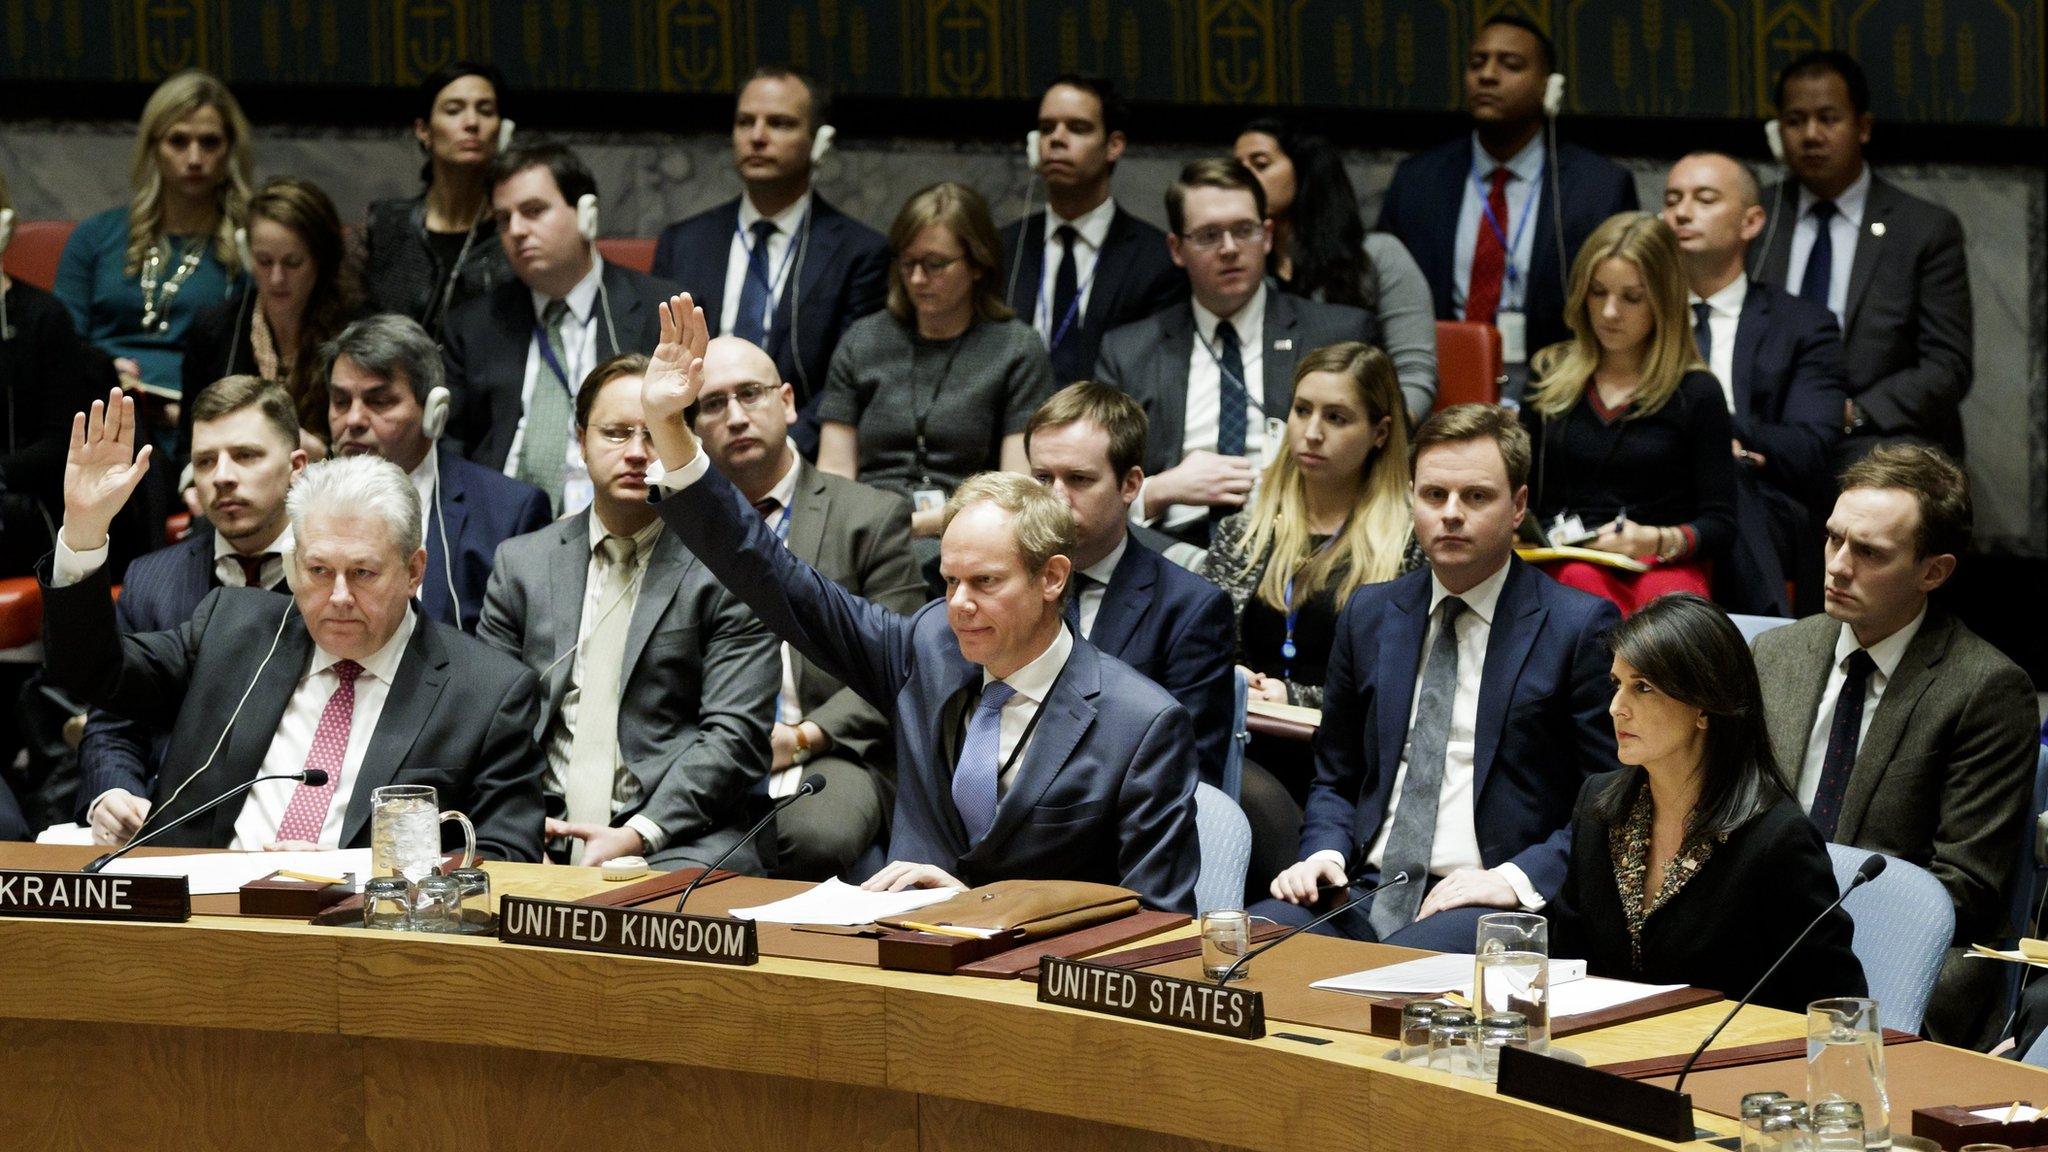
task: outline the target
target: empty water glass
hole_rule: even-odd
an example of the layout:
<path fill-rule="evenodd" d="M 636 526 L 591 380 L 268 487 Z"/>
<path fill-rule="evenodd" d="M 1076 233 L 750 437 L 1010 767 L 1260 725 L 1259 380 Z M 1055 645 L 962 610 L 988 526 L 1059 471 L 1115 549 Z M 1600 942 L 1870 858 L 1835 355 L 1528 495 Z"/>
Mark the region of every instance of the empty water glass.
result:
<path fill-rule="evenodd" d="M 425 932 L 456 933 L 461 931 L 463 897 L 460 882 L 451 876 L 434 874 L 420 879 L 414 887 L 413 931 Z"/>
<path fill-rule="evenodd" d="M 1761 1125 L 1768 1105 L 1789 1098 L 1786 1093 L 1777 1091 L 1762 1091 L 1745 1094 L 1741 1101 L 1741 1152 L 1762 1152 Z"/>
<path fill-rule="evenodd" d="M 1810 1124 L 1803 1113 L 1798 1115 L 1782 1113 L 1767 1114 L 1763 1120 L 1761 1130 L 1762 1148 L 1767 1152 L 1812 1152 Z"/>
<path fill-rule="evenodd" d="M 1203 974 L 1209 980 L 1220 980 L 1250 947 L 1249 919 L 1243 910 L 1217 909 L 1203 914 L 1201 920 Z M 1242 979 L 1249 976 L 1249 964 L 1238 968 L 1234 978 Z"/>
<path fill-rule="evenodd" d="M 1429 1051 L 1431 1026 L 1436 1013 L 1449 1006 L 1439 1001 L 1419 1000 L 1406 1003 L 1402 1009 L 1401 1057 L 1404 1062 L 1421 1061 L 1426 1063 Z"/>
<path fill-rule="evenodd" d="M 1861 1106 L 1852 1101 L 1830 1100 L 1815 1105 L 1812 1114 L 1815 1152 L 1862 1152 L 1866 1144 Z"/>
<path fill-rule="evenodd" d="M 1526 1018 L 1519 1012 L 1497 1012 L 1487 1014 L 1479 1020 L 1477 1048 L 1480 1059 L 1480 1077 L 1492 1083 L 1498 1079 L 1501 1050 L 1510 1047 L 1529 1048 L 1529 1032 Z"/>
<path fill-rule="evenodd" d="M 411 931 L 412 924 L 413 885 L 402 876 L 379 876 L 366 881 L 363 892 L 363 911 L 364 927 L 368 929 L 400 931 Z"/>
<path fill-rule="evenodd" d="M 1479 1073 L 1477 1054 L 1477 1025 L 1473 1012 L 1459 1008 L 1445 1008 L 1436 1012 L 1431 1025 L 1429 1045 L 1428 1065 L 1431 1069 L 1461 1076 L 1476 1077 Z"/>

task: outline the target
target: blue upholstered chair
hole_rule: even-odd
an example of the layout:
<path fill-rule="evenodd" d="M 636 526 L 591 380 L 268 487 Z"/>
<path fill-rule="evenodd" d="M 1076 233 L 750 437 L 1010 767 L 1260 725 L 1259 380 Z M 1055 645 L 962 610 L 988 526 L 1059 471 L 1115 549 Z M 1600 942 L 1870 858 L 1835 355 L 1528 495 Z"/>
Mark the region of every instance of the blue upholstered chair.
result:
<path fill-rule="evenodd" d="M 1198 783 L 1196 789 L 1197 821 L 1200 861 L 1196 892 L 1198 912 L 1242 907 L 1251 846 L 1251 830 L 1248 820 L 1235 801 L 1218 789 L 1205 783 Z"/>
<path fill-rule="evenodd" d="M 1852 948 L 1864 968 L 1871 996 L 1878 1001 L 1880 1022 L 1885 1027 L 1917 1034 L 1937 976 L 1954 934 L 1954 906 L 1945 888 L 1926 870 L 1897 858 L 1889 858 L 1884 873 L 1851 895 L 1844 906 L 1855 921 Z M 1850 846 L 1827 844 L 1838 886 L 1845 889 L 1870 852 Z"/>

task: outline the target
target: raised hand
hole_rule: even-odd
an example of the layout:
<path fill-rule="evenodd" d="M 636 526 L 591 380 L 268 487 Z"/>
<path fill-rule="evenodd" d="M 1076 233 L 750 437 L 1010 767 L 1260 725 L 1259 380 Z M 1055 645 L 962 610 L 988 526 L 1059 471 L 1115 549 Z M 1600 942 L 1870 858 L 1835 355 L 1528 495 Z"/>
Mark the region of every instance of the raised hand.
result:
<path fill-rule="evenodd" d="M 694 305 L 688 293 L 675 296 L 660 305 L 660 342 L 650 358 L 650 364 L 643 381 L 643 406 L 648 423 L 681 423 L 685 409 L 695 401 L 702 387 L 704 356 L 709 340 L 708 326 L 702 310 Z"/>
<path fill-rule="evenodd" d="M 135 452 L 136 424 L 135 400 L 114 388 L 105 401 L 95 400 L 89 412 L 74 415 L 63 481 L 65 516 L 62 530 L 64 543 L 76 553 L 94 550 L 106 544 L 108 527 L 146 472 L 153 451 L 149 445 Z"/>

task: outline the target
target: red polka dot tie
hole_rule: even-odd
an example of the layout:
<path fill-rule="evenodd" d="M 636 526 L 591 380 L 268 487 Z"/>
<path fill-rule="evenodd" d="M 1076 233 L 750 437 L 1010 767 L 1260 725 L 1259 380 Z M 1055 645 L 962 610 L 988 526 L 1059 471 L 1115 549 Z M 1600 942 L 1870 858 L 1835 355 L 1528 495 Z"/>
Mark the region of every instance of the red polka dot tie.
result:
<path fill-rule="evenodd" d="M 354 661 L 343 659 L 331 667 L 340 681 L 323 709 L 304 768 L 326 770 L 327 782 L 315 788 L 301 782 L 295 789 L 278 829 L 277 840 L 318 843 L 331 801 L 340 780 L 349 737 L 355 699 L 354 683 L 364 668 Z"/>

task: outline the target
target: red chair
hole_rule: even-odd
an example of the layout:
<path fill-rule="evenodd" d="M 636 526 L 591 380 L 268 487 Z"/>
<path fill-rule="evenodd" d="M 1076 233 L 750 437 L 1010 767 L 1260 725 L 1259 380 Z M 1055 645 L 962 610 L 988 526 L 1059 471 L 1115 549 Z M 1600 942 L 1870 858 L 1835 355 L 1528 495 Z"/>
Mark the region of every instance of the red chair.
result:
<path fill-rule="evenodd" d="M 5 253 L 4 264 L 7 276 L 47 291 L 53 288 L 63 249 L 75 227 L 75 222 L 59 220 L 17 221 L 13 238 Z"/>
<path fill-rule="evenodd" d="M 605 260 L 642 273 L 651 273 L 657 242 L 655 238 L 633 237 L 613 237 L 596 240 L 597 248 Z"/>
<path fill-rule="evenodd" d="M 1499 404 L 1503 379 L 1502 347 L 1498 331 L 1490 324 L 1456 321 L 1438 321 L 1436 325 L 1438 387 L 1434 411 L 1462 403 Z"/>
<path fill-rule="evenodd" d="M 0 650 L 15 649 L 31 643 L 39 638 L 41 631 L 41 601 L 40 588 L 35 578 L 29 576 L 0 580 Z"/>

